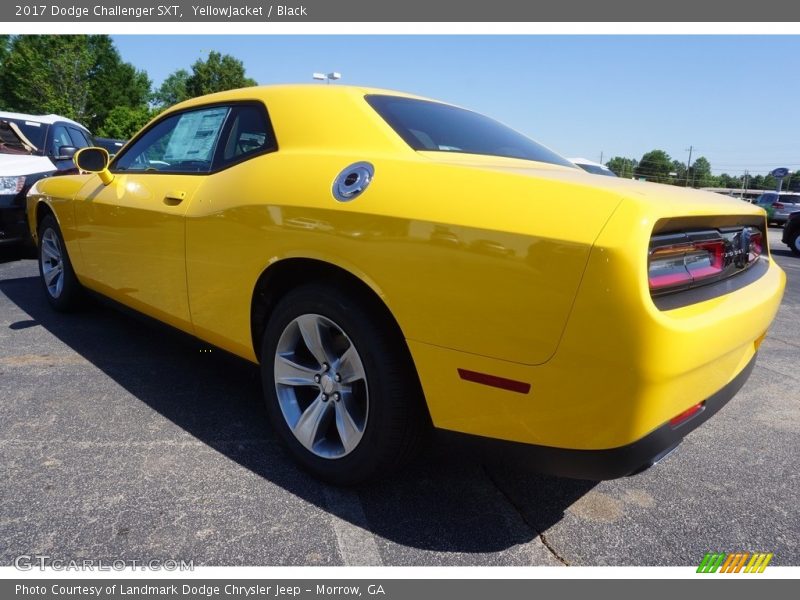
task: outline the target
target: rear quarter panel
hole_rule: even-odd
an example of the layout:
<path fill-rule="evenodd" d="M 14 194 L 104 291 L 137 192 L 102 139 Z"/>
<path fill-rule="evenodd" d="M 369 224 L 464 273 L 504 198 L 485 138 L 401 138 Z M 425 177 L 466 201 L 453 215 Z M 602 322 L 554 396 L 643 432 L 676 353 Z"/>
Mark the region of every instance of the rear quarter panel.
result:
<path fill-rule="evenodd" d="M 250 308 L 255 281 L 271 264 L 292 257 L 314 258 L 342 267 L 369 285 L 385 302 L 408 339 L 526 364 L 541 364 L 553 355 L 564 327 L 593 242 L 620 199 L 584 183 L 566 183 L 463 165 L 444 165 L 422 158 L 399 159 L 394 156 L 279 151 L 241 164 L 211 176 L 198 193 L 187 212 L 187 270 L 192 317 L 198 336 L 254 360 L 250 326 Z M 335 177 L 348 165 L 367 158 L 375 165 L 375 178 L 365 194 L 344 204 L 334 199 L 331 190 Z"/>

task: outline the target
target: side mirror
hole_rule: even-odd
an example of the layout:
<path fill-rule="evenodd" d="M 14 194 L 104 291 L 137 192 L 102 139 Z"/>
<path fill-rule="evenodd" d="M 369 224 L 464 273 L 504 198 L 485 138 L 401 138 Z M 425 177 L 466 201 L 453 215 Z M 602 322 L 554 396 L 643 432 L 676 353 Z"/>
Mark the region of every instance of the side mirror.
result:
<path fill-rule="evenodd" d="M 98 174 L 103 184 L 106 185 L 110 184 L 114 178 L 113 174 L 108 170 L 109 160 L 109 154 L 105 149 L 97 147 L 89 147 L 79 150 L 74 157 L 74 162 L 79 169 L 86 172 Z"/>
<path fill-rule="evenodd" d="M 72 159 L 78 150 L 79 149 L 73 146 L 60 146 L 58 150 L 58 156 L 54 157 L 57 160 L 67 160 Z"/>

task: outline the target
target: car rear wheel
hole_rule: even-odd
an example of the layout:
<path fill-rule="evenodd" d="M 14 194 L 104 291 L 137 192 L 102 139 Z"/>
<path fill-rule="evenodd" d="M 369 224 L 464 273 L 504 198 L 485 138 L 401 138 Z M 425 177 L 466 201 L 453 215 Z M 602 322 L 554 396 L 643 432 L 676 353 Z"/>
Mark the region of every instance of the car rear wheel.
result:
<path fill-rule="evenodd" d="M 312 284 L 291 291 L 279 302 L 269 319 L 262 342 L 261 370 L 268 411 L 273 426 L 298 462 L 317 477 L 334 484 L 354 484 L 407 462 L 419 445 L 427 426 L 420 386 L 406 349 L 368 303 L 360 302 L 353 295 L 331 286 Z"/>
<path fill-rule="evenodd" d="M 792 234 L 791 235 L 788 245 L 793 254 L 800 257 L 800 229 L 799 229 Z"/>
<path fill-rule="evenodd" d="M 49 214 L 42 219 L 38 232 L 39 243 L 38 248 L 38 259 L 40 275 L 48 302 L 58 311 L 69 311 L 76 307 L 81 291 L 81 287 L 73 270 L 60 229 L 53 215 Z"/>

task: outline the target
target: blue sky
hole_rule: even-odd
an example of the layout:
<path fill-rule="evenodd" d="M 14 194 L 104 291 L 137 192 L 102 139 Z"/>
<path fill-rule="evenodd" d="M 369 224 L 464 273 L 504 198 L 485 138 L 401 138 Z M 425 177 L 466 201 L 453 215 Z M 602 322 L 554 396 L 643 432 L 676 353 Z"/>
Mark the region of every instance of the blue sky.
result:
<path fill-rule="evenodd" d="M 800 49 L 800 36 L 467 36 L 447 35 L 425 36 L 136 36 L 113 36 L 124 59 L 147 71 L 156 86 L 175 69 L 186 68 L 213 49 L 242 59 L 248 74 L 262 84 L 310 82 L 312 71 L 341 71 L 342 83 L 399 89 L 451 102 L 485 113 L 510 125 L 566 156 L 581 156 L 596 160 L 617 155 L 638 158 L 652 148 L 664 149 L 674 158 L 686 162 L 689 145 L 695 146 L 693 157 L 707 156 L 715 173 L 767 172 L 778 165 L 800 170 L 800 131 L 797 126 L 800 101 L 800 79 L 795 75 Z"/>

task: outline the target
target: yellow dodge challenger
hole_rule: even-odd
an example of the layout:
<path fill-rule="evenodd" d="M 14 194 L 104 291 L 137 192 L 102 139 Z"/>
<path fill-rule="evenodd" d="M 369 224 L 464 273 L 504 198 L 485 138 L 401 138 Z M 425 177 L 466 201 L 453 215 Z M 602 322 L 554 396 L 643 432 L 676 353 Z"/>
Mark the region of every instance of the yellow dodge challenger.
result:
<path fill-rule="evenodd" d="M 769 257 L 764 210 L 728 197 L 674 187 L 591 175 L 536 142 L 485 116 L 455 106 L 392 91 L 339 86 L 275 86 L 234 90 L 183 102 L 155 118 L 110 161 L 105 149 L 85 148 L 74 159 L 83 174 L 41 180 L 28 195 L 29 226 L 39 248 L 39 263 L 45 296 L 57 311 L 76 307 L 84 290 L 98 293 L 260 365 L 270 421 L 299 463 L 323 480 L 352 484 L 405 462 L 431 427 L 523 457 L 542 471 L 597 480 L 631 474 L 655 462 L 723 406 L 744 383 L 783 295 L 785 275 Z"/>

